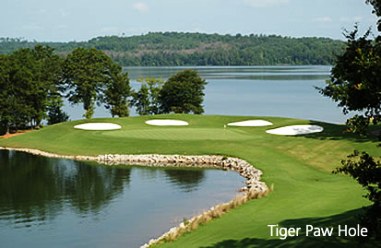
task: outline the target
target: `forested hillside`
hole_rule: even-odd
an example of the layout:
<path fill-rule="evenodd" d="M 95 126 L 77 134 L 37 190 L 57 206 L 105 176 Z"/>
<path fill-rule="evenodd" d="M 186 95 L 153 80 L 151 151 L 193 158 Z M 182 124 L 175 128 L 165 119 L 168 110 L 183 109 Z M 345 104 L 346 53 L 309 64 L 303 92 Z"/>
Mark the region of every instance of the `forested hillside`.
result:
<path fill-rule="evenodd" d="M 86 42 L 33 42 L 20 39 L 0 38 L 0 54 L 7 54 L 19 48 L 31 48 L 38 44 L 47 45 L 56 49 L 59 54 L 67 54 L 77 47 L 96 48 L 104 51 L 115 61 L 124 66 L 171 66 L 194 65 L 275 65 L 286 64 L 290 65 L 313 64 L 332 64 L 336 55 L 343 52 L 344 42 L 327 38 L 295 38 L 272 35 L 229 35 L 209 34 L 166 32 L 164 33 L 150 33 L 143 35 L 127 37 L 110 36 L 94 38 Z"/>

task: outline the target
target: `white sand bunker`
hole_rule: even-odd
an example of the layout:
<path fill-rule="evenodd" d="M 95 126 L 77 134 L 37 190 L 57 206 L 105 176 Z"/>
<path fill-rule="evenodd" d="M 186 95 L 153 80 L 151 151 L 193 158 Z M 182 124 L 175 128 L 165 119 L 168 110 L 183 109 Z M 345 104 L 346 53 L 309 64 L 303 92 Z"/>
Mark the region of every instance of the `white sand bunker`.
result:
<path fill-rule="evenodd" d="M 247 127 L 255 127 L 268 126 L 273 125 L 272 123 L 264 120 L 248 120 L 246 121 L 245 121 L 229 123 L 228 126 L 232 126 Z"/>
<path fill-rule="evenodd" d="M 88 130 L 100 131 L 107 130 L 114 130 L 121 129 L 121 126 L 117 124 L 109 123 L 87 123 L 83 124 L 80 124 L 73 127 L 77 129 Z"/>
<path fill-rule="evenodd" d="M 162 119 L 159 119 L 155 120 L 149 120 L 145 122 L 145 123 L 149 125 L 162 126 L 185 126 L 189 125 L 189 123 L 185 121 L 177 120 Z"/>
<path fill-rule="evenodd" d="M 292 126 L 287 126 L 270 130 L 267 130 L 266 133 L 278 135 L 302 135 L 321 132 L 323 131 L 323 128 L 321 126 L 313 125 L 294 125 Z"/>

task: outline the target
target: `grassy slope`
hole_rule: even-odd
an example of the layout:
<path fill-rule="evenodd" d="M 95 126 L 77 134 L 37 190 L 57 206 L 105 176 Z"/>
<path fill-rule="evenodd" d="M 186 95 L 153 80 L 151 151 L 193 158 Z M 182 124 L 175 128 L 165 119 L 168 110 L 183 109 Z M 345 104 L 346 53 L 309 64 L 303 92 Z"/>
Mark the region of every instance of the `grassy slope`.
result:
<path fill-rule="evenodd" d="M 307 246 L 342 246 L 346 241 L 334 237 L 326 238 L 318 238 L 306 237 L 290 238 L 285 241 L 269 237 L 268 224 L 279 224 L 285 226 L 302 226 L 312 224 L 324 226 L 335 226 L 339 223 L 354 223 L 354 217 L 367 202 L 362 196 L 364 192 L 354 181 L 345 176 L 331 174 L 332 169 L 339 165 L 339 161 L 354 149 L 366 150 L 374 155 L 381 156 L 373 140 L 359 140 L 351 136 L 342 134 L 343 127 L 334 125 L 320 123 L 325 129 L 325 133 L 296 137 L 289 137 L 269 135 L 263 132 L 270 127 L 230 127 L 224 130 L 224 124 L 234 121 L 252 119 L 247 117 L 171 115 L 157 117 L 186 120 L 191 124 L 187 127 L 154 127 L 143 124 L 145 120 L 151 117 L 143 117 L 112 119 L 97 119 L 92 122 L 100 122 L 107 121 L 120 124 L 124 127 L 117 131 L 82 131 L 71 128 L 79 122 L 66 123 L 44 128 L 40 130 L 0 141 L 0 146 L 27 147 L 63 154 L 71 154 L 92 155 L 110 153 L 132 154 L 151 153 L 174 154 L 221 154 L 243 158 L 264 172 L 263 179 L 269 186 L 273 185 L 274 191 L 268 197 L 250 202 L 182 237 L 175 242 L 164 244 L 163 247 L 277 247 L 294 245 Z M 275 123 L 271 128 L 285 125 L 309 123 L 309 121 L 266 117 L 265 119 Z M 350 245 L 357 246 L 352 238 Z"/>

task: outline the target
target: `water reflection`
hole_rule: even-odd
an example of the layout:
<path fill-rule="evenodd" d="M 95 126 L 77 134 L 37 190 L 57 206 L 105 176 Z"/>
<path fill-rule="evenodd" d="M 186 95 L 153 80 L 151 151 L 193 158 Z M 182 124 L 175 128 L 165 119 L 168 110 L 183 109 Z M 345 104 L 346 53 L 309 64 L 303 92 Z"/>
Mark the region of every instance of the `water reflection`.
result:
<path fill-rule="evenodd" d="M 182 191 L 189 192 L 196 190 L 201 182 L 204 180 L 204 171 L 202 170 L 192 170 L 172 169 L 167 169 L 169 170 L 165 170 L 165 174 L 169 176 L 170 182 L 174 184 L 179 187 Z"/>
<path fill-rule="evenodd" d="M 151 238 L 159 235 L 181 221 L 194 215 L 219 203 L 230 201 L 245 182 L 237 173 L 218 170 L 212 170 L 177 168 L 154 168 L 130 166 L 113 167 L 61 159 L 52 159 L 30 155 L 25 153 L 5 151 L 0 151 L 0 238 L 2 247 L 138 247 Z"/>
<path fill-rule="evenodd" d="M 15 218 L 17 225 L 24 223 L 28 224 L 38 219 L 39 223 L 52 218 L 61 213 L 64 206 L 68 204 L 77 212 L 81 214 L 85 214 L 89 212 L 97 213 L 115 197 L 122 192 L 124 187 L 129 184 L 130 178 L 130 169 L 118 170 L 100 166 L 90 166 L 86 163 L 76 161 L 51 159 L 32 155 L 24 153 L 18 153 L 10 151 L 0 151 L 0 158 L 1 163 L 0 170 L 0 214 L 0 220 L 4 219 Z M 9 211 L 13 214 L 3 214 Z"/>

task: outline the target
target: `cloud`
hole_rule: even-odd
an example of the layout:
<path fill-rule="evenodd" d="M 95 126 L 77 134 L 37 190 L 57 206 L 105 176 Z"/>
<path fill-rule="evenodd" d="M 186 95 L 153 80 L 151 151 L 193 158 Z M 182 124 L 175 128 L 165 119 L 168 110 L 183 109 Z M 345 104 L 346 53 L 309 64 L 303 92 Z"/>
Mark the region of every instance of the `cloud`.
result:
<path fill-rule="evenodd" d="M 290 1 L 288 0 L 243 0 L 245 4 L 246 4 L 253 7 L 269 7 L 281 5 L 286 4 Z"/>
<path fill-rule="evenodd" d="M 133 8 L 136 10 L 141 13 L 145 13 L 149 11 L 149 6 L 145 3 L 141 2 L 137 2 L 133 4 Z"/>
<path fill-rule="evenodd" d="M 331 17 L 327 16 L 322 16 L 324 17 L 319 17 L 314 19 L 315 22 L 324 23 L 331 23 L 333 21 Z"/>

